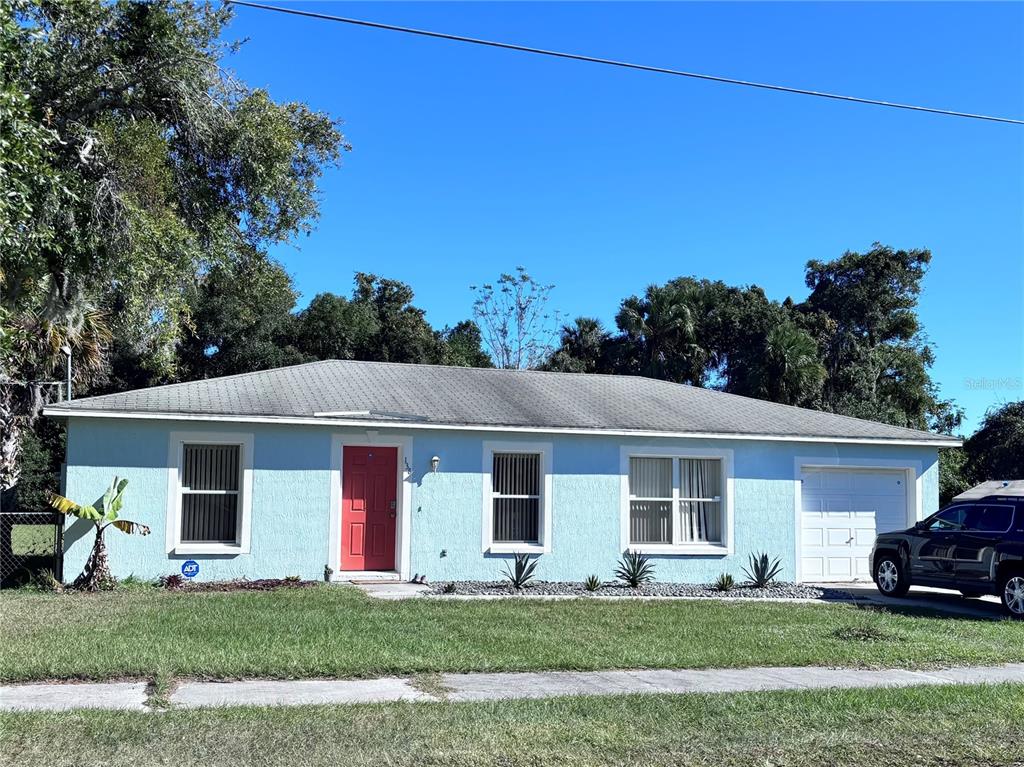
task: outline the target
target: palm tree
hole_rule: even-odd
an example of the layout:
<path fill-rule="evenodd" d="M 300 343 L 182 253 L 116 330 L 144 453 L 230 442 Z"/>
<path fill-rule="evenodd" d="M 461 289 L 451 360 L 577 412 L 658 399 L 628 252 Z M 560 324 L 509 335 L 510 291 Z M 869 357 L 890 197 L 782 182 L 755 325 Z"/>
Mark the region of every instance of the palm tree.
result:
<path fill-rule="evenodd" d="M 766 398 L 776 402 L 793 405 L 806 404 L 820 392 L 826 371 L 819 358 L 817 345 L 811 336 L 791 322 L 787 321 L 775 326 L 767 335 L 760 373 L 760 385 Z"/>
<path fill-rule="evenodd" d="M 599 320 L 587 317 L 578 317 L 572 325 L 564 325 L 560 332 L 560 344 L 542 368 L 562 372 L 591 373 L 598 372 L 605 354 L 605 346 L 609 339 L 609 335 Z"/>
<path fill-rule="evenodd" d="M 0 340 L 0 357 L 5 362 L 0 368 L 0 493 L 13 487 L 19 479 L 19 457 L 22 432 L 33 425 L 48 397 L 56 393 L 54 389 L 44 389 L 40 382 L 63 379 L 63 366 L 67 363 L 63 347 L 71 350 L 75 380 L 79 384 L 91 382 L 104 368 L 106 348 L 112 338 L 106 314 L 80 293 L 61 289 L 54 278 L 49 277 L 33 291 L 30 301 L 17 308 L 3 307 L 3 336 Z"/>
<path fill-rule="evenodd" d="M 39 307 L 35 312 L 26 312 L 23 320 L 32 332 L 35 342 L 33 351 L 36 365 L 41 375 L 52 376 L 59 372 L 65 360 L 63 348 L 71 349 L 76 377 L 81 380 L 87 380 L 104 368 L 106 349 L 113 336 L 107 321 L 107 313 L 100 309 L 81 292 L 72 291 L 66 296 L 59 295 L 54 282 L 50 280 L 51 288 L 47 290 Z"/>
<path fill-rule="evenodd" d="M 699 306 L 698 297 L 688 290 L 670 284 L 664 286 L 650 285 L 642 299 L 634 296 L 624 300 L 616 319 L 617 324 L 630 340 L 641 345 L 641 373 L 656 378 L 700 385 L 703 381 L 708 352 L 698 343 L 696 314 Z"/>
<path fill-rule="evenodd" d="M 119 513 L 123 505 L 123 494 L 128 480 L 115 477 L 104 494 L 91 505 L 81 505 L 61 495 L 54 495 L 50 505 L 60 513 L 92 522 L 94 526 L 96 535 L 90 555 L 81 574 L 77 577 L 73 585 L 77 589 L 89 591 L 107 590 L 113 587 L 116 582 L 109 568 L 108 557 L 103 534 L 111 525 L 125 534 L 150 535 L 150 528 L 143 524 L 119 518 Z"/>

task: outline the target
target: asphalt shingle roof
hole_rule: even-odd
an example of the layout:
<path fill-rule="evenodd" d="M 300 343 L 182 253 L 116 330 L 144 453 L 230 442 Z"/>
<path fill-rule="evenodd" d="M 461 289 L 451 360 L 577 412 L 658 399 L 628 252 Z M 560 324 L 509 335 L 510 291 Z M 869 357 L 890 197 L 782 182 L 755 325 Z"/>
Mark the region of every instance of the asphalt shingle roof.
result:
<path fill-rule="evenodd" d="M 48 407 L 47 414 L 56 415 L 83 410 L 138 414 L 184 414 L 210 416 L 317 417 L 391 423 L 651 432 L 920 441 L 956 444 L 950 437 L 641 377 L 519 371 L 373 362 L 329 360 L 276 369 L 87 398 Z"/>

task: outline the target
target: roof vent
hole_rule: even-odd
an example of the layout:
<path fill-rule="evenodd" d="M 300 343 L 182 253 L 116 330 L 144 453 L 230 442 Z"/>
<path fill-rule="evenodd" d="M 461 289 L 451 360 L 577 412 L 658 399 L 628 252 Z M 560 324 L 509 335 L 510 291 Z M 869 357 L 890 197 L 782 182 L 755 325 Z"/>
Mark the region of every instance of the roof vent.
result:
<path fill-rule="evenodd" d="M 367 418 L 414 421 L 428 421 L 427 417 L 422 415 L 389 411 L 375 410 L 355 410 L 351 411 L 322 411 L 313 413 L 315 417 L 348 418 Z"/>

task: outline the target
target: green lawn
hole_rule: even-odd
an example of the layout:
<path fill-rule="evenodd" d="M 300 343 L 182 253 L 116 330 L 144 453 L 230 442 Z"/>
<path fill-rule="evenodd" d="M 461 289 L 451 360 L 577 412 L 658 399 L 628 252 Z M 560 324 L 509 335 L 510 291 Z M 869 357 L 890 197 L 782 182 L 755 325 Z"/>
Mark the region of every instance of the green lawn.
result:
<path fill-rule="evenodd" d="M 40 525 L 16 524 L 11 527 L 11 553 L 17 556 L 52 555 L 56 539 L 55 529 L 53 525 Z"/>
<path fill-rule="evenodd" d="M 944 664 L 988 664 L 1024 660 L 1024 623 L 903 615 L 851 607 L 770 603 L 558 601 L 376 601 L 351 588 L 321 586 L 272 592 L 174 593 L 151 587 L 135 587 L 98 595 L 79 594 L 53 595 L 11 590 L 0 596 L 0 680 L 181 676 L 198 677 L 351 677 L 443 671 L 689 667 L 737 667 L 757 665 L 924 666 Z"/>
<path fill-rule="evenodd" d="M 722 767 L 745 765 L 905 765 L 1012 764 L 1024 755 L 1024 689 L 1020 686 L 973 686 L 856 691 L 773 692 L 714 695 L 577 698 L 470 704 L 394 704 L 342 707 L 250 708 L 154 713 L 91 712 L 0 715 L 0 749 L 10 764 L 46 766 L 125 765 L 281 766 L 476 765 L 704 765 Z"/>

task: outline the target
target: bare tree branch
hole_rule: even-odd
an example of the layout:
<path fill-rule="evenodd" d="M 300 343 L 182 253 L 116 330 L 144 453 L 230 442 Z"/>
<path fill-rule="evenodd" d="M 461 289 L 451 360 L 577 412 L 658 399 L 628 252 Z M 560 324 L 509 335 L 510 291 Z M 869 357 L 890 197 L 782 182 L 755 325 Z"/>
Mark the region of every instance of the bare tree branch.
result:
<path fill-rule="evenodd" d="M 554 285 L 542 285 L 527 273 L 524 267 L 518 266 L 515 274 L 502 273 L 495 284 L 486 283 L 479 287 L 471 286 L 478 296 L 473 304 L 473 314 L 480 327 L 485 345 L 498 367 L 509 369 L 535 369 L 545 362 L 557 344 L 558 332 L 563 316 L 559 311 L 549 312 L 547 307 Z"/>

